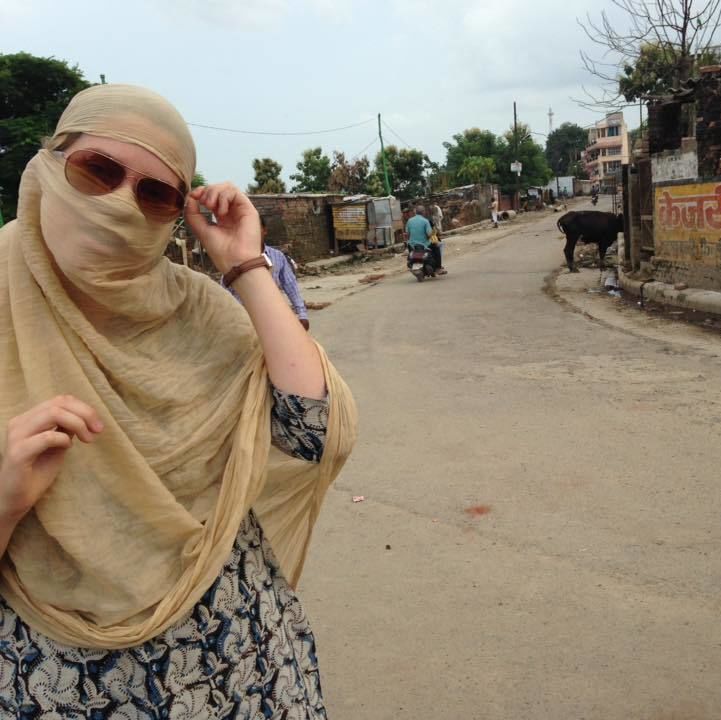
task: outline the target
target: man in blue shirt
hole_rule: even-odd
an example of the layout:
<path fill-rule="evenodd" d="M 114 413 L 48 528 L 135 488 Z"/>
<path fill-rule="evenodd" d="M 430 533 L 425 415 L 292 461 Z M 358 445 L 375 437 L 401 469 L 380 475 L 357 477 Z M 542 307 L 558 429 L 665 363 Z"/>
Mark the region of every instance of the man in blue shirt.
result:
<path fill-rule="evenodd" d="M 265 238 L 268 232 L 265 220 L 261 215 L 263 250 L 268 256 L 272 263 L 272 276 L 278 286 L 287 296 L 294 311 L 303 327 L 308 331 L 309 323 L 307 309 L 302 297 L 291 261 L 282 251 L 274 247 L 265 245 Z M 236 299 L 240 300 L 232 287 L 227 288 Z"/>
<path fill-rule="evenodd" d="M 431 242 L 432 230 L 431 224 L 425 217 L 425 211 L 424 207 L 419 205 L 415 209 L 415 215 L 408 220 L 406 224 L 406 233 L 409 246 L 420 245 L 430 249 L 436 270 L 443 271 L 439 245 Z"/>

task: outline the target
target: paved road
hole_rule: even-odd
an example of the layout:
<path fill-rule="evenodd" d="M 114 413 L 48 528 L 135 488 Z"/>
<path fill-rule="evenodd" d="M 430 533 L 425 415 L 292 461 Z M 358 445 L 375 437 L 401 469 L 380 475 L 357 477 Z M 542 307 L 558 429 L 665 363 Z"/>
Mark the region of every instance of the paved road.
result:
<path fill-rule="evenodd" d="M 570 312 L 543 293 L 544 278 L 561 263 L 561 245 L 553 217 L 447 264 L 452 274 L 424 285 L 403 274 L 314 315 L 313 327 L 355 392 L 362 418 L 358 450 L 328 497 L 300 590 L 316 630 L 330 720 L 482 718 L 504 720 L 701 720 L 721 718 L 721 442 L 721 353 L 698 353 L 674 342 L 688 330 L 672 328 L 664 342 L 641 338 Z M 365 503 L 352 504 L 352 495 L 365 495 Z"/>

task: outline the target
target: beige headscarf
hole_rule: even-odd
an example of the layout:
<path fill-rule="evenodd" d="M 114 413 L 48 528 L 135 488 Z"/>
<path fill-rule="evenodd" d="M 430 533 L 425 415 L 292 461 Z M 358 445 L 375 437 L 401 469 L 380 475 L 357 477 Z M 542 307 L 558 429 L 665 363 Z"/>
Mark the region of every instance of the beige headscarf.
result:
<path fill-rule="evenodd" d="M 270 391 L 263 357 L 248 315 L 229 294 L 206 277 L 169 262 L 162 255 L 172 228 L 146 223 L 131 193 L 122 190 L 102 197 L 87 197 L 71 188 L 63 176 L 63 160 L 52 152 L 71 133 L 87 133 L 133 143 L 150 150 L 190 186 L 196 158 L 193 143 L 183 119 L 162 97 L 141 88 L 108 84 L 79 93 L 67 108 L 49 145 L 30 162 L 21 181 L 18 220 L 0 230 L 0 437 L 9 419 L 58 394 L 71 394 L 98 409 L 106 428 L 94 445 L 76 444 L 68 453 L 58 479 L 14 533 L 0 569 L 0 593 L 29 625 L 57 640 L 75 646 L 111 649 L 137 645 L 155 636 L 188 613 L 219 574 L 230 553 L 241 521 L 253 507 L 291 584 L 297 582 L 324 494 L 346 460 L 355 438 L 356 418 L 352 396 L 320 350 L 330 399 L 328 436 L 320 465 L 289 458 L 270 446 Z"/>

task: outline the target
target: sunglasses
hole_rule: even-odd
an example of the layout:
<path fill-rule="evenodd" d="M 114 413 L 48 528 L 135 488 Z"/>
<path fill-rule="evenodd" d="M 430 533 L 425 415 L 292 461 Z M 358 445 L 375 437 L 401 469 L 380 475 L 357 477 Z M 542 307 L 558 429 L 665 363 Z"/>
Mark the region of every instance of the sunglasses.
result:
<path fill-rule="evenodd" d="M 177 187 L 130 168 L 112 158 L 94 150 L 76 150 L 67 155 L 63 152 L 57 153 L 65 159 L 65 176 L 68 182 L 73 188 L 86 195 L 99 196 L 114 192 L 129 176 L 133 182 L 133 191 L 140 210 L 149 220 L 162 223 L 174 220 L 182 213 L 185 202 L 185 195 Z"/>

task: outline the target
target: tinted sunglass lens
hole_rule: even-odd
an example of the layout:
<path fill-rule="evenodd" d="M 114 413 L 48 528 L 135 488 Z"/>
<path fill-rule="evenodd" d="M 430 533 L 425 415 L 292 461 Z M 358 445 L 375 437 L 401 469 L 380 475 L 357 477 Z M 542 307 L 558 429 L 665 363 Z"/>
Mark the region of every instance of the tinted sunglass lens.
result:
<path fill-rule="evenodd" d="M 91 195 L 101 195 L 112 191 L 122 183 L 125 176 L 125 169 L 112 159 L 91 151 L 81 151 L 73 152 L 66 160 L 65 172 L 69 183 L 80 192 Z"/>
<path fill-rule="evenodd" d="M 162 221 L 168 221 L 173 219 L 181 213 L 184 205 L 184 198 L 178 189 L 167 183 L 150 178 L 143 178 L 138 182 L 136 190 L 139 205 L 143 213 L 150 218 Z"/>

